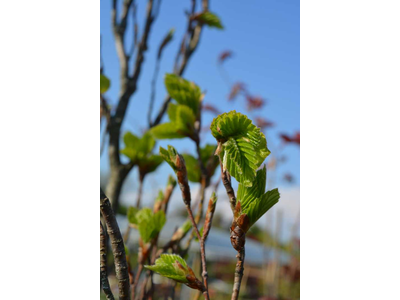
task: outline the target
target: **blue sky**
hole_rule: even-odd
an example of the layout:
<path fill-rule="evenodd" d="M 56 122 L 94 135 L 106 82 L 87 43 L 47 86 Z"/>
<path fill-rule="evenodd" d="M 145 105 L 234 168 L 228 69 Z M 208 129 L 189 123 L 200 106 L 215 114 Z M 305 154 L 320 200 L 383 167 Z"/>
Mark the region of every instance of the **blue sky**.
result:
<path fill-rule="evenodd" d="M 252 93 L 267 99 L 267 103 L 262 110 L 252 113 L 251 117 L 261 116 L 276 123 L 274 128 L 269 129 L 265 132 L 270 150 L 286 156 L 286 162 L 280 165 L 275 175 L 277 179 L 274 184 L 282 188 L 289 188 L 289 184 L 282 180 L 283 174 L 290 173 L 296 178 L 293 185 L 298 186 L 300 181 L 299 148 L 295 146 L 280 147 L 279 132 L 291 134 L 300 129 L 300 12 L 299 1 L 266 0 L 240 1 L 219 0 L 210 2 L 210 10 L 219 16 L 225 28 L 224 30 L 205 28 L 198 48 L 192 57 L 183 77 L 197 83 L 202 89 L 207 91 L 204 103 L 212 104 L 224 113 L 233 109 L 246 113 L 244 99 L 239 97 L 234 103 L 226 101 L 229 90 L 218 69 L 216 62 L 220 53 L 225 50 L 231 50 L 234 54 L 233 58 L 227 60 L 224 65 L 232 81 L 244 81 Z M 163 74 L 171 72 L 175 55 L 186 25 L 184 10 L 189 9 L 190 1 L 164 1 L 161 5 L 160 13 L 153 26 L 149 41 L 149 49 L 146 53 L 144 65 L 139 81 L 139 88 L 131 100 L 123 127 L 123 131 L 129 130 L 138 135 L 147 128 L 147 115 L 150 96 L 150 84 L 154 69 L 157 48 L 164 35 L 172 28 L 176 30 L 173 40 L 164 51 L 157 83 L 155 113 L 166 95 L 163 83 Z M 111 80 L 111 89 L 105 94 L 113 105 L 117 99 L 119 84 L 119 66 L 111 26 L 111 0 L 101 0 L 101 16 L 102 54 L 106 74 Z M 145 189 L 151 189 L 158 184 L 163 185 L 170 170 L 164 163 L 157 173 L 145 184 Z M 170 140 L 157 143 L 162 146 L 172 144 L 181 152 L 194 152 L 194 144 L 188 140 Z M 145 1 L 138 1 L 139 31 L 143 28 Z M 136 169 L 130 176 L 126 189 L 136 190 Z M 101 159 L 101 168 L 104 173 L 108 171 L 108 154 L 104 153 Z M 206 112 L 203 117 L 203 124 L 210 124 L 214 116 Z M 209 133 L 202 144 L 215 142 Z M 128 35 L 133 36 L 132 30 L 128 30 Z M 126 45 L 131 46 L 129 37 Z"/>

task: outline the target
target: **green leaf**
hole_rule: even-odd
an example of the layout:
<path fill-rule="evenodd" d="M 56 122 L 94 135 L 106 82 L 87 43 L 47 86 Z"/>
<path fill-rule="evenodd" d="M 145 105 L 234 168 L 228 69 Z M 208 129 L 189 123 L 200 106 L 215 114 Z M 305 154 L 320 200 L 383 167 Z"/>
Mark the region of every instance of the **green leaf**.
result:
<path fill-rule="evenodd" d="M 149 156 L 143 157 L 138 160 L 139 171 L 141 175 L 144 175 L 155 171 L 163 162 L 164 161 L 162 157 L 158 155 L 151 155 Z"/>
<path fill-rule="evenodd" d="M 105 75 L 101 74 L 100 75 L 100 93 L 102 94 L 104 93 L 109 89 L 110 85 L 110 81 Z"/>
<path fill-rule="evenodd" d="M 177 109 L 176 110 L 176 119 L 174 123 L 176 127 L 179 131 L 184 133 L 187 136 L 192 136 L 194 131 L 194 125 L 196 118 L 192 111 L 188 106 L 184 105 L 178 105 Z"/>
<path fill-rule="evenodd" d="M 155 202 L 159 202 L 163 200 L 164 198 L 164 194 L 162 190 L 159 190 L 159 192 L 156 198 Z"/>
<path fill-rule="evenodd" d="M 167 150 L 160 146 L 160 154 L 161 156 L 173 169 L 175 171 L 177 170 L 176 165 L 176 160 L 178 155 L 179 155 L 178 153 L 173 146 L 168 145 L 168 150 Z"/>
<path fill-rule="evenodd" d="M 258 170 L 254 181 L 252 186 L 251 187 L 247 187 L 242 184 L 239 184 L 238 188 L 237 197 L 240 201 L 242 210 L 246 209 L 251 202 L 260 197 L 265 193 L 266 181 L 266 167 L 264 164 L 264 167 Z"/>
<path fill-rule="evenodd" d="M 276 188 L 266 193 L 259 198 L 250 203 L 248 207 L 245 209 L 241 211 L 247 215 L 249 219 L 249 225 L 250 227 L 261 217 L 274 205 L 279 202 L 280 195 L 278 189 Z"/>
<path fill-rule="evenodd" d="M 188 106 L 193 112 L 196 117 L 199 112 L 199 106 L 201 99 L 201 91 L 199 87 L 195 84 L 180 77 L 174 74 L 166 74 L 164 82 L 167 90 L 170 97 L 174 99 L 180 104 Z"/>
<path fill-rule="evenodd" d="M 129 223 L 138 225 L 138 221 L 136 215 L 138 213 L 139 209 L 135 207 L 129 207 L 127 212 L 127 216 Z"/>
<path fill-rule="evenodd" d="M 219 29 L 223 29 L 224 28 L 218 16 L 213 13 L 209 12 L 203 12 L 196 17 L 196 21 L 197 20 L 209 26 L 210 27 L 214 27 Z"/>
<path fill-rule="evenodd" d="M 252 186 L 256 173 L 257 168 L 261 165 L 270 152 L 267 147 L 265 136 L 245 115 L 231 111 L 232 112 L 222 114 L 213 120 L 211 127 L 212 134 L 223 147 L 223 151 L 219 153 L 223 162 L 223 167 L 228 170 L 231 175 L 240 183 L 248 187 Z"/>
<path fill-rule="evenodd" d="M 167 113 L 170 121 L 173 123 L 176 121 L 176 117 L 178 105 L 177 104 L 169 103 Z"/>
<path fill-rule="evenodd" d="M 157 236 L 162 229 L 166 221 L 165 213 L 163 211 L 159 211 L 154 214 L 150 208 L 144 208 L 139 211 L 136 215 L 137 222 L 140 235 L 144 243 L 146 243 Z"/>
<path fill-rule="evenodd" d="M 182 154 L 182 155 L 184 158 L 187 171 L 188 180 L 192 182 L 201 182 L 201 171 L 198 160 L 196 158 L 189 154 Z"/>
<path fill-rule="evenodd" d="M 185 136 L 184 132 L 178 132 L 178 128 L 176 127 L 175 123 L 164 123 L 153 127 L 150 131 L 155 138 L 158 139 L 175 139 L 184 138 L 187 136 Z"/>
<path fill-rule="evenodd" d="M 189 283 L 189 282 L 186 276 L 190 274 L 190 269 L 183 258 L 178 255 L 172 254 L 161 254 L 160 258 L 156 259 L 155 265 L 150 266 L 146 264 L 144 267 L 157 273 L 165 277 L 170 278 L 176 281 L 183 283 Z M 181 265 L 179 267 L 178 263 Z"/>
<path fill-rule="evenodd" d="M 141 160 L 146 158 L 151 152 L 155 145 L 155 141 L 151 134 L 147 132 L 140 138 L 130 132 L 126 132 L 123 137 L 125 148 L 120 151 L 123 155 L 127 156 L 132 161 L 136 163 Z"/>
<path fill-rule="evenodd" d="M 126 132 L 124 135 L 123 140 L 126 147 L 130 148 L 134 148 L 138 146 L 140 140 L 139 137 L 138 137 L 130 132 Z"/>

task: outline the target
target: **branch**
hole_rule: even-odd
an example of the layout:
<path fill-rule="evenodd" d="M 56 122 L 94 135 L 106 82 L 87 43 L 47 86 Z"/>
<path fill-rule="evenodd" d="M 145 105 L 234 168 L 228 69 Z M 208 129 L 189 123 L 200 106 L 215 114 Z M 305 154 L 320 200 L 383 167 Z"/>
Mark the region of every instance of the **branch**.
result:
<path fill-rule="evenodd" d="M 236 204 L 236 200 L 235 193 L 232 187 L 231 182 L 231 178 L 229 173 L 228 170 L 224 170 L 222 163 L 220 159 L 221 175 L 221 179 L 224 186 L 228 195 L 232 212 L 234 212 Z"/>
<path fill-rule="evenodd" d="M 174 30 L 170 30 L 164 38 L 159 47 L 158 53 L 152 80 L 151 85 L 151 93 L 149 106 L 148 115 L 148 123 L 150 128 L 151 126 L 151 117 L 153 109 L 155 98 L 156 87 L 156 83 L 159 71 L 160 64 L 162 56 L 162 53 L 166 46 L 172 39 L 172 37 Z"/>
<path fill-rule="evenodd" d="M 184 72 L 188 63 L 190 58 L 197 48 L 200 38 L 202 30 L 203 24 L 199 23 L 193 29 L 191 25 L 192 23 L 191 17 L 194 15 L 195 5 L 196 1 L 192 1 L 192 6 L 191 15 L 188 16 L 188 30 L 184 35 L 180 44 L 177 57 L 175 63 L 174 70 L 174 74 L 181 76 Z M 166 111 L 169 103 L 172 97 L 166 96 L 159 112 L 150 127 L 154 127 L 160 123 L 162 118 Z M 208 11 L 208 0 L 202 0 L 202 7 L 203 11 Z M 180 54 L 184 54 L 180 65 L 178 68 L 178 63 Z M 186 45 L 187 36 L 190 36 L 190 40 Z"/>
<path fill-rule="evenodd" d="M 231 300 L 237 300 L 239 296 L 241 282 L 243 275 L 244 265 L 245 253 L 245 249 L 243 246 L 243 249 L 236 255 L 237 259 L 237 263 L 236 264 L 234 282 L 232 295 Z"/>
<path fill-rule="evenodd" d="M 111 300 L 115 300 L 111 290 L 108 279 L 107 270 L 107 256 L 106 252 L 107 248 L 106 243 L 106 238 L 103 226 L 102 225 L 100 221 L 100 270 L 101 286 L 105 294 L 107 299 Z"/>
<path fill-rule="evenodd" d="M 111 242 L 116 274 L 118 280 L 119 294 L 119 298 L 122 300 L 128 300 L 130 296 L 130 289 L 128 267 L 123 240 L 113 211 L 110 202 L 101 189 L 100 190 L 100 207 L 101 213 L 106 223 L 108 235 L 109 235 Z"/>
<path fill-rule="evenodd" d="M 190 188 L 188 184 L 186 167 L 183 159 L 179 154 L 177 157 L 176 163 L 178 183 L 182 193 L 182 197 L 188 212 L 189 218 L 194 228 L 196 234 L 200 243 L 200 248 L 203 272 L 202 273 L 203 281 L 205 289 L 202 291 L 205 299 L 209 299 L 208 290 L 208 276 L 206 262 L 206 256 L 205 251 L 204 242 L 201 238 L 199 231 L 190 206 L 191 201 L 191 197 Z"/>

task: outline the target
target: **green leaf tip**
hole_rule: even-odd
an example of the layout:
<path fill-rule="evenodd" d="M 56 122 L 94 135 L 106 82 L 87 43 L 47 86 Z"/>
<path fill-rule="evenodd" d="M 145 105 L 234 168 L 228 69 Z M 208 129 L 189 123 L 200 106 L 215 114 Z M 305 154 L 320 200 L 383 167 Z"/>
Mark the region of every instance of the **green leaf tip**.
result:
<path fill-rule="evenodd" d="M 222 25 L 219 17 L 215 14 L 207 11 L 199 14 L 195 17 L 195 19 L 204 24 L 205 24 L 210 27 L 214 27 L 220 29 L 224 29 L 223 25 Z"/>
<path fill-rule="evenodd" d="M 190 270 L 189 272 L 190 267 L 188 267 L 186 262 L 181 256 L 174 254 L 161 254 L 160 258 L 155 261 L 155 265 L 145 265 L 144 267 L 157 273 L 163 276 L 174 280 L 178 282 L 185 283 L 189 283 L 187 276 L 190 275 Z"/>
<path fill-rule="evenodd" d="M 223 163 L 224 170 L 228 170 L 231 175 L 240 183 L 247 187 L 251 187 L 256 175 L 256 171 L 270 153 L 265 136 L 257 126 L 255 126 L 247 116 L 235 111 L 231 111 L 228 113 L 224 113 L 213 119 L 210 129 L 220 146 L 217 150 L 217 153 L 220 157 Z"/>

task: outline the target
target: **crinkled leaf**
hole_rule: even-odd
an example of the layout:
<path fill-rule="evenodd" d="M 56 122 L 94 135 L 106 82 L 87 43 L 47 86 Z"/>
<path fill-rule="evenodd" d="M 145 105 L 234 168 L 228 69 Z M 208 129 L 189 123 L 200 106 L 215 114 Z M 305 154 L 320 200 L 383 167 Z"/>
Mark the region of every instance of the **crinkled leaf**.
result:
<path fill-rule="evenodd" d="M 104 93 L 109 89 L 110 85 L 110 81 L 105 75 L 101 74 L 100 75 L 100 93 L 102 94 Z"/>
<path fill-rule="evenodd" d="M 280 195 L 278 189 L 276 188 L 266 193 L 259 198 L 258 198 L 251 202 L 247 208 L 243 209 L 243 213 L 247 214 L 247 215 L 249 219 L 249 225 L 250 227 L 261 217 L 274 205 L 279 202 Z"/>
<path fill-rule="evenodd" d="M 151 132 L 156 139 L 176 139 L 185 138 L 186 136 L 184 132 L 178 131 L 179 130 L 174 123 L 170 122 L 172 123 L 165 123 L 154 126 L 151 130 Z"/>
<path fill-rule="evenodd" d="M 223 114 L 214 119 L 211 125 L 211 130 L 213 135 L 223 146 L 223 150 L 220 154 L 224 166 L 237 181 L 248 187 L 252 186 L 256 173 L 257 168 L 261 165 L 270 152 L 267 147 L 265 136 L 245 115 L 232 111 Z"/>
<path fill-rule="evenodd" d="M 174 74 L 166 74 L 164 82 L 169 95 L 179 103 L 188 106 L 193 112 L 196 117 L 199 112 L 199 106 L 201 98 L 201 90 L 197 85 Z"/>
<path fill-rule="evenodd" d="M 218 16 L 213 13 L 209 12 L 205 12 L 200 14 L 196 17 L 196 20 L 198 20 L 203 23 L 209 26 L 210 27 L 215 27 L 221 29 L 223 29 L 224 28 Z"/>
<path fill-rule="evenodd" d="M 172 254 L 161 254 L 160 258 L 156 259 L 155 265 L 150 266 L 145 264 L 145 268 L 146 268 L 155 272 L 165 277 L 170 278 L 179 282 L 183 283 L 187 283 L 189 282 L 186 277 L 189 273 L 188 267 L 184 259 L 178 255 Z M 179 262 L 183 268 L 180 268 L 176 262 Z"/>
<path fill-rule="evenodd" d="M 247 187 L 242 184 L 239 184 L 237 194 L 237 199 L 240 201 L 242 210 L 245 210 L 251 202 L 255 199 L 260 197 L 265 193 L 266 181 L 266 167 L 264 164 L 264 167 L 258 170 L 254 182 L 253 180 L 253 185 L 251 187 Z"/>

